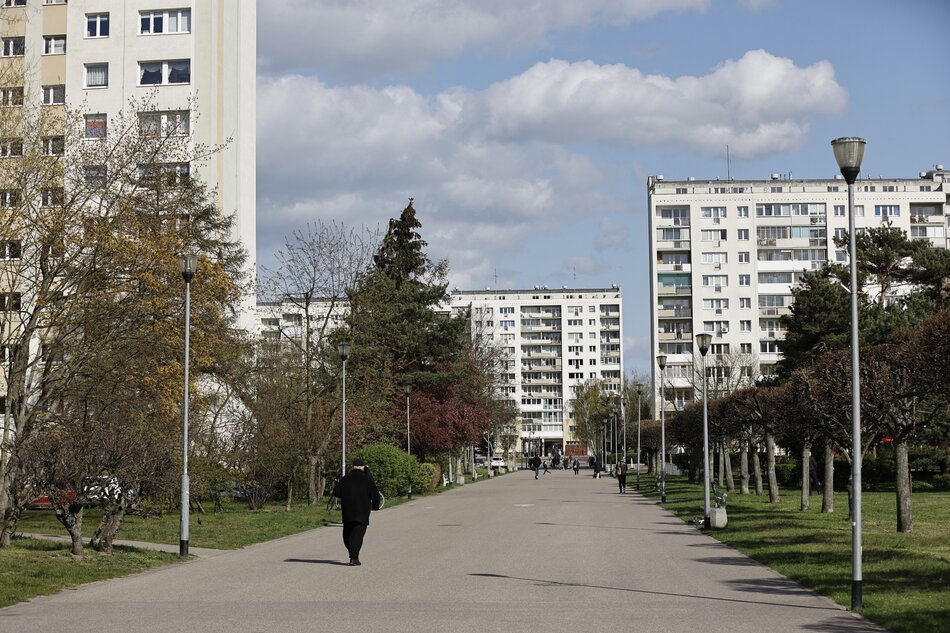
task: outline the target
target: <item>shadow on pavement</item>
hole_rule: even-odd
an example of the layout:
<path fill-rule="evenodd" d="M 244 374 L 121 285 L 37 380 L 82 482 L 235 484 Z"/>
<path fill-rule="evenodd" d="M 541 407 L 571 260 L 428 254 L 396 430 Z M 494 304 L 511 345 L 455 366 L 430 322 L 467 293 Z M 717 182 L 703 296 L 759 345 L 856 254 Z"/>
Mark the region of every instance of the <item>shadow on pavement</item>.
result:
<path fill-rule="evenodd" d="M 726 584 L 739 591 L 769 594 L 802 595 L 811 595 L 812 593 L 789 580 L 783 579 L 737 579 L 724 582 Z"/>
<path fill-rule="evenodd" d="M 835 606 L 818 606 L 756 600 L 747 600 L 743 599 L 657 591 L 622 587 L 556 581 L 540 578 L 527 578 L 489 573 L 472 573 L 468 575 L 479 577 L 505 579 L 529 582 L 538 585 L 545 585 L 559 587 L 582 587 L 630 593 L 687 598 L 722 602 L 795 608 L 801 609 L 839 612 L 842 610 Z"/>
<path fill-rule="evenodd" d="M 284 562 L 319 564 L 347 566 L 349 565 L 344 562 L 338 560 L 316 559 L 309 559 L 289 558 L 284 560 Z"/>
<path fill-rule="evenodd" d="M 721 557 L 710 557 L 694 559 L 695 561 L 710 564 L 732 566 L 752 566 L 761 567 L 761 564 L 747 557 L 741 556 L 723 556 Z"/>

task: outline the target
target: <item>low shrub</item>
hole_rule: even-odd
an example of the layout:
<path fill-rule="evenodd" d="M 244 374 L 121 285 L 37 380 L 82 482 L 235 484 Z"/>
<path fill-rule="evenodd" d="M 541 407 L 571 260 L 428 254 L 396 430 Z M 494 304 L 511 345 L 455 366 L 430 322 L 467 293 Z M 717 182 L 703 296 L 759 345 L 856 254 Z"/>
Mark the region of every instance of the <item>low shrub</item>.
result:
<path fill-rule="evenodd" d="M 799 460 L 789 456 L 782 459 L 782 461 L 776 464 L 776 477 L 781 487 L 794 487 L 799 485 L 801 476 Z"/>
<path fill-rule="evenodd" d="M 940 475 L 934 475 L 932 482 L 935 487 L 942 490 L 950 490 L 950 474 L 942 474 Z"/>
<path fill-rule="evenodd" d="M 362 458 L 366 463 L 380 491 L 387 497 L 395 497 L 407 495 L 409 491 L 410 481 L 414 489 L 426 488 L 428 475 L 423 464 L 419 464 L 415 457 L 391 445 L 385 444 L 374 444 L 362 447 L 352 453 L 351 458 Z"/>

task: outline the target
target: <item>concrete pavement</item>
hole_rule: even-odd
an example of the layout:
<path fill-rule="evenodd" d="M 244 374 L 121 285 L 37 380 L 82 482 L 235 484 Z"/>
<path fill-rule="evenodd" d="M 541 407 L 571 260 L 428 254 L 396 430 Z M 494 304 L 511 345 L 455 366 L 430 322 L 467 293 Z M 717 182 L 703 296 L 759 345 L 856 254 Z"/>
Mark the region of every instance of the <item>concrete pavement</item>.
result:
<path fill-rule="evenodd" d="M 145 632 L 265 632 L 270 633 L 379 631 L 384 633 L 479 631 L 490 633 L 550 630 L 595 633 L 612 631 L 767 633 L 799 631 L 857 632 L 882 630 L 701 533 L 634 493 L 617 495 L 615 481 L 556 471 L 537 480 L 526 470 L 414 501 L 374 514 L 358 567 L 346 567 L 340 527 L 329 527 L 124 578 L 97 583 L 0 610 L 0 631 L 23 633 L 68 630 L 72 633 Z"/>

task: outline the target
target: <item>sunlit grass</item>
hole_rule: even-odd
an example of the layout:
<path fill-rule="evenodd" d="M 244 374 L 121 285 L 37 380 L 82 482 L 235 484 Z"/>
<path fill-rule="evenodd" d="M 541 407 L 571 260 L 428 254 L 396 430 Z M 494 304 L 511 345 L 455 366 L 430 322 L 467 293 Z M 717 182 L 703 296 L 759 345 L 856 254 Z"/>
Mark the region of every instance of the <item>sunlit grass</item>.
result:
<path fill-rule="evenodd" d="M 947 630 L 950 610 L 950 493 L 918 492 L 913 495 L 913 533 L 896 533 L 896 507 L 894 493 L 866 492 L 862 495 L 863 597 L 862 615 L 896 633 Z M 731 494 L 728 499 L 728 527 L 710 532 L 712 536 L 800 583 L 846 606 L 851 606 L 852 527 L 848 518 L 846 493 L 835 493 L 835 513 L 821 514 L 821 496 L 813 494 L 808 511 L 801 512 L 799 489 L 782 490 L 781 502 L 775 506 L 769 503 L 767 494 L 760 497 Z M 690 520 L 702 514 L 703 493 L 701 487 L 679 478 L 669 478 L 665 507 L 685 520 Z M 643 489 L 648 496 L 656 497 L 651 477 Z"/>

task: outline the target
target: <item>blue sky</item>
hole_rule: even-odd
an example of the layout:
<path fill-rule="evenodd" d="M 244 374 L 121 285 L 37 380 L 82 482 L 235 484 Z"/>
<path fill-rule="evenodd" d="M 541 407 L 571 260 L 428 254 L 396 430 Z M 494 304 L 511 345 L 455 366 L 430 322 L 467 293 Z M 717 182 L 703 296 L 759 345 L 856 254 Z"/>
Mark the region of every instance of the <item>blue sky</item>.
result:
<path fill-rule="evenodd" d="M 452 285 L 462 289 L 621 285 L 624 293 L 624 360 L 628 374 L 650 368 L 646 176 L 727 178 L 725 146 L 729 144 L 733 178 L 767 178 L 773 171 L 805 178 L 829 177 L 837 172 L 829 141 L 842 135 L 868 139 L 862 175 L 908 178 L 950 158 L 950 0 L 409 0 L 270 0 L 258 3 L 258 259 L 265 266 L 293 229 L 318 220 L 382 227 L 413 197 L 432 258 L 449 258 Z"/>

